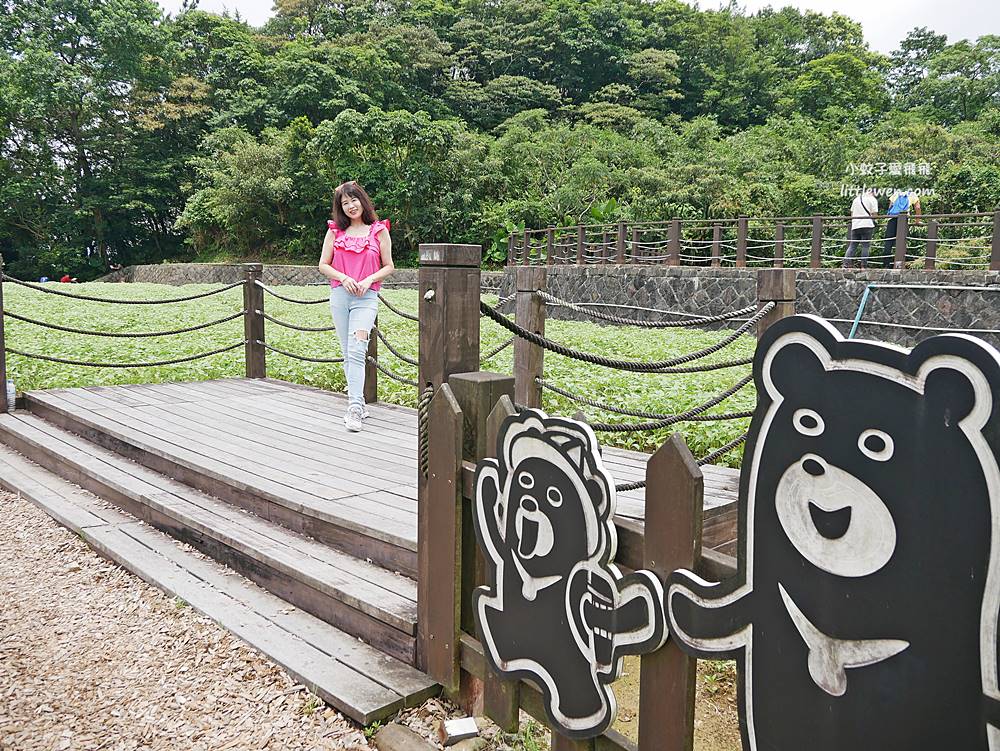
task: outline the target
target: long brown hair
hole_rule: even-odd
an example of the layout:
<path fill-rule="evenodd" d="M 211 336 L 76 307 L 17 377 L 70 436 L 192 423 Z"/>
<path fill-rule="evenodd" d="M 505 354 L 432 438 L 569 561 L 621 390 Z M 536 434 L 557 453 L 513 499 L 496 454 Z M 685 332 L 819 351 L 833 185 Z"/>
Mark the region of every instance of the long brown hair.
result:
<path fill-rule="evenodd" d="M 356 198 L 362 203 L 362 221 L 366 224 L 370 225 L 379 220 L 371 199 L 363 188 L 354 181 L 348 181 L 337 187 L 332 204 L 332 217 L 339 229 L 345 230 L 351 225 L 351 220 L 343 211 L 342 200 L 345 195 Z"/>

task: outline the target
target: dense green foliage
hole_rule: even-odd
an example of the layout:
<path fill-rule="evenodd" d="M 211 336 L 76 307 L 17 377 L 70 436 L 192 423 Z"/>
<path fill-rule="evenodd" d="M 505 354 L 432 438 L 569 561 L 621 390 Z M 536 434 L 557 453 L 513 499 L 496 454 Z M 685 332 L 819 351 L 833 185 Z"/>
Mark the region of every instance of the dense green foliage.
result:
<path fill-rule="evenodd" d="M 83 329 L 110 332 L 163 331 L 221 318 L 242 308 L 242 292 L 240 287 L 212 297 L 172 305 L 128 306 L 78 301 L 7 284 L 4 289 L 7 310 L 35 319 Z M 740 380 L 750 369 L 743 367 L 691 375 L 639 375 L 588 365 L 556 355 L 545 355 L 545 377 L 570 390 L 608 403 L 661 412 L 681 412 L 698 405 Z M 103 338 L 66 334 L 7 318 L 5 323 L 8 348 L 80 361 L 115 363 L 167 360 L 221 348 L 243 339 L 242 319 L 184 335 L 139 339 Z M 96 368 L 56 364 L 8 353 L 8 374 L 19 390 L 238 377 L 244 374 L 243 348 L 183 364 L 146 368 Z M 591 323 L 549 320 L 545 332 L 557 340 L 584 350 L 643 361 L 665 359 L 713 345 L 728 333 L 681 329 L 656 331 L 627 327 L 608 329 Z M 331 390 L 346 388 L 341 365 L 309 363 L 267 353 L 268 376 Z M 322 358 L 339 357 L 341 347 L 332 333 L 299 332 L 267 323 L 266 342 L 287 352 Z M 748 419 L 682 424 L 674 427 L 685 435 L 694 454 L 701 456 L 724 445 L 746 430 Z M 92 283 L 72 286 L 73 292 L 124 299 L 164 299 L 212 288 L 207 285 L 191 285 L 180 288 L 160 285 Z M 268 313 L 280 320 L 313 327 L 331 324 L 327 305 L 296 305 L 268 296 L 264 302 Z M 401 353 L 416 358 L 417 324 L 383 309 L 378 322 L 386 336 Z M 651 432 L 601 434 L 603 443 L 639 450 L 655 451 L 672 429 Z M 380 375 L 379 399 L 386 402 L 416 406 L 416 389 Z M 710 411 L 714 413 L 748 410 L 756 405 L 752 384 Z M 507 339 L 507 332 L 489 320 L 482 321 L 482 351 L 489 352 Z M 543 406 L 554 414 L 574 414 L 581 405 L 546 391 Z M 756 346 L 753 337 L 743 337 L 711 360 L 748 357 Z M 417 311 L 416 290 L 384 290 L 391 302 L 402 310 Z M 380 362 L 403 377 L 416 378 L 416 368 L 398 360 L 381 347 Z M 498 372 L 512 372 L 512 348 L 508 347 L 483 366 Z M 279 286 L 282 294 L 301 300 L 321 298 L 322 290 Z M 585 411 L 593 421 L 636 422 L 633 418 L 611 415 L 586 407 Z M 737 464 L 741 451 L 735 451 L 718 463 Z"/>
<path fill-rule="evenodd" d="M 935 189 L 924 208 L 939 211 L 993 210 L 1000 201 L 1000 36 L 953 43 L 927 29 L 914 29 L 890 57 L 869 50 L 858 24 L 842 15 L 770 9 L 749 16 L 734 7 L 706 12 L 674 0 L 278 0 L 275 16 L 263 29 L 196 10 L 197 0 L 175 18 L 164 17 L 152 0 L 0 0 L 0 251 L 16 275 L 73 273 L 90 278 L 112 265 L 173 259 L 251 258 L 315 261 L 334 184 L 356 178 L 370 189 L 382 214 L 393 219 L 397 256 L 406 263 L 419 241 L 477 242 L 502 253 L 504 233 L 514 227 L 597 220 L 842 213 L 850 201 L 838 192 L 852 163 L 927 163 L 931 174 L 906 177 L 903 186 Z M 899 186 L 901 178 L 888 174 L 846 180 Z"/>

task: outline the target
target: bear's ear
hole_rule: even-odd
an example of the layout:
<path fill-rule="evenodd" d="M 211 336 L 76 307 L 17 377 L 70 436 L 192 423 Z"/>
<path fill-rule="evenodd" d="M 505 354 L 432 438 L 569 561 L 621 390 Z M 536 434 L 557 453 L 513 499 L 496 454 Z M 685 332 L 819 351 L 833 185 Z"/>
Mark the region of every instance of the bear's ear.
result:
<path fill-rule="evenodd" d="M 773 357 L 771 351 L 764 360 L 763 385 L 774 397 L 777 393 L 785 398 L 797 402 L 811 394 L 815 394 L 816 386 L 825 373 L 824 364 L 813 349 L 800 341 L 782 343 L 779 338 L 772 347 Z"/>
<path fill-rule="evenodd" d="M 927 414 L 933 417 L 935 421 L 942 420 L 945 427 L 954 427 L 961 420 L 968 416 L 976 404 L 976 396 L 975 387 L 969 375 L 956 368 L 947 367 L 933 369 L 927 376 L 924 391 L 924 406 Z"/>

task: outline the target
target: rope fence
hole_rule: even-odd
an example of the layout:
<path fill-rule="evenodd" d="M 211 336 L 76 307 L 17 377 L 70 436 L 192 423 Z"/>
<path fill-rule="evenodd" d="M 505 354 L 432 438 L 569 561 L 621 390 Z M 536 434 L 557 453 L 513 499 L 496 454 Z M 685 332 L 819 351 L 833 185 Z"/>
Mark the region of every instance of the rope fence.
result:
<path fill-rule="evenodd" d="M 204 298 L 220 294 L 237 287 L 243 287 L 244 281 L 236 282 L 216 289 L 184 296 L 160 299 L 132 300 L 101 297 L 68 292 L 34 283 L 21 280 L 3 274 L 0 278 L 4 281 L 45 293 L 78 300 L 111 304 L 134 305 L 153 305 L 185 302 Z"/>
<path fill-rule="evenodd" d="M 26 352 L 7 346 L 5 351 L 27 358 L 69 365 L 100 368 L 158 367 L 194 361 L 233 350 L 246 344 L 245 339 L 230 345 L 193 355 L 163 360 L 132 363 L 119 363 L 78 360 Z"/>
<path fill-rule="evenodd" d="M 530 331 L 509 320 L 495 309 L 484 302 L 480 302 L 481 312 L 517 336 L 545 349 L 570 358 L 600 366 L 633 372 L 667 372 L 671 369 L 708 356 L 727 347 L 751 329 L 774 308 L 774 303 L 770 302 L 762 306 L 760 310 L 726 338 L 715 344 L 698 351 L 661 361 L 643 362 L 610 358 L 574 349 Z M 718 369 L 719 365 L 703 365 L 699 367 L 708 370 Z M 732 363 L 725 366 L 732 367 Z"/>
<path fill-rule="evenodd" d="M 172 330 L 149 332 L 104 332 L 59 325 L 38 320 L 4 310 L 3 315 L 7 317 L 44 328 L 81 335 L 114 338 L 144 338 L 169 336 L 196 331 L 225 323 L 242 317 L 246 314 L 245 310 L 214 320 L 190 326 Z"/>

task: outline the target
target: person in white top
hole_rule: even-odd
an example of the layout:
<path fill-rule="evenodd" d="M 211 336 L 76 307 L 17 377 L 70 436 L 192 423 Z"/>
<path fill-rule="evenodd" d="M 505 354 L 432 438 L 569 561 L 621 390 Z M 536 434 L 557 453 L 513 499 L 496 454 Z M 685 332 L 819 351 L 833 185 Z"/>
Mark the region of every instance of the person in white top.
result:
<path fill-rule="evenodd" d="M 851 230 L 848 239 L 847 251 L 844 255 L 844 268 L 848 269 L 854 266 L 855 251 L 861 246 L 861 254 L 858 260 L 858 265 L 862 268 L 868 267 L 868 251 L 872 243 L 872 235 L 875 231 L 875 216 L 878 212 L 878 200 L 869 189 L 863 193 L 859 193 L 851 205 Z"/>

